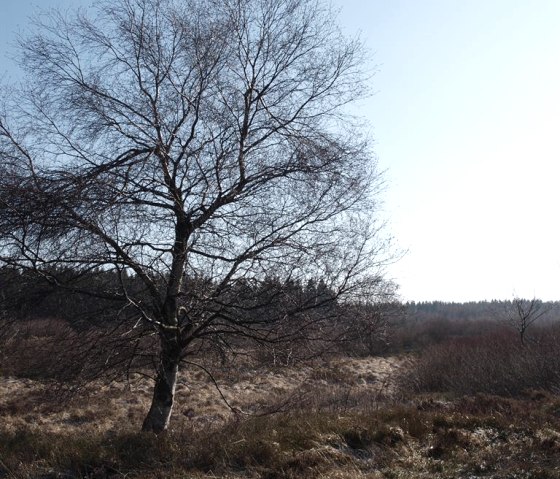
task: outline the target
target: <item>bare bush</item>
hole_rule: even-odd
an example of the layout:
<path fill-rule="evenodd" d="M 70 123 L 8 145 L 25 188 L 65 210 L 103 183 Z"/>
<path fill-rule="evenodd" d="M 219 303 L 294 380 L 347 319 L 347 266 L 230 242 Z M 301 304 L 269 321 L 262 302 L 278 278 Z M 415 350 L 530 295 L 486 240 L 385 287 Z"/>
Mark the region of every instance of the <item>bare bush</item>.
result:
<path fill-rule="evenodd" d="M 112 334 L 108 334 L 105 328 L 91 328 L 87 330 L 76 329 L 66 321 L 51 319 L 13 320 L 6 328 L 4 337 L 0 343 L 0 371 L 2 375 L 58 382 L 59 390 L 70 392 L 76 391 L 85 383 L 99 379 L 110 381 L 126 377 L 132 367 L 136 369 L 149 368 L 151 364 L 141 353 L 149 350 L 148 336 L 126 343 L 119 338 L 128 331 L 122 329 L 112 330 Z"/>
<path fill-rule="evenodd" d="M 494 320 L 474 319 L 448 319 L 438 316 L 433 318 L 416 319 L 412 317 L 401 317 L 392 323 L 386 349 L 390 353 L 396 354 L 421 351 L 431 346 L 453 340 L 476 337 L 483 335 L 492 334 L 501 328 L 500 322 Z"/>
<path fill-rule="evenodd" d="M 430 346 L 420 353 L 412 368 L 404 374 L 401 380 L 401 387 L 404 391 L 425 392 L 448 392 L 459 394 L 487 393 L 509 396 L 518 396 L 528 391 L 537 389 L 555 392 L 560 392 L 560 331 L 556 328 L 548 328 L 537 335 L 535 344 L 523 346 L 518 340 L 514 332 L 503 331 L 483 336 L 447 341 L 443 343 Z"/>

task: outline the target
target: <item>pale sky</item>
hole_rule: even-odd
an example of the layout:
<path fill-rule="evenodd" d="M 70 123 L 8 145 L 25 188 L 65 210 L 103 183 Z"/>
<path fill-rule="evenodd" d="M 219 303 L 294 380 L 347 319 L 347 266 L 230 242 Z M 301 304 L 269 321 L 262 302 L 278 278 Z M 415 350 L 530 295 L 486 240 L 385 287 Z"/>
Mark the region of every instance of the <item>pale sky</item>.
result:
<path fill-rule="evenodd" d="M 372 81 L 376 95 L 364 104 L 361 113 L 370 120 L 381 167 L 388 170 L 389 186 L 384 203 L 392 231 L 401 248 L 409 251 L 404 258 L 388 270 L 400 286 L 403 300 L 475 300 L 521 296 L 560 299 L 560 109 L 560 0 L 375 0 L 367 3 L 354 0 L 341 1 L 343 23 L 350 31 L 359 29 L 380 68 Z"/>
<path fill-rule="evenodd" d="M 347 34 L 359 33 L 373 55 L 372 64 L 378 67 L 371 85 L 375 95 L 362 103 L 358 113 L 369 121 L 381 170 L 388 170 L 383 214 L 388 218 L 390 231 L 401 250 L 408 251 L 401 260 L 388 268 L 388 276 L 399 284 L 402 300 L 456 300 L 511 299 L 513 295 L 560 300 L 560 230 L 558 209 L 560 205 L 560 88 L 560 0 L 333 0 L 341 9 L 340 22 Z M 10 69 L 8 56 L 19 25 L 23 28 L 34 7 L 89 5 L 92 0 L 0 0 L 0 77 Z"/>

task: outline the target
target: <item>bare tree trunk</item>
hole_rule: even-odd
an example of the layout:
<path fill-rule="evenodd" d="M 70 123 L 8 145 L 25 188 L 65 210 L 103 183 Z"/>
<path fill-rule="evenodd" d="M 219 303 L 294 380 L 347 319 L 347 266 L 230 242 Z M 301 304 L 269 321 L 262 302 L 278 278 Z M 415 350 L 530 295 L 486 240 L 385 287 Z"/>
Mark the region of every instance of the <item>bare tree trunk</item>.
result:
<path fill-rule="evenodd" d="M 177 347 L 175 343 L 167 338 L 162 337 L 161 342 L 162 342 L 161 361 L 158 369 L 151 406 L 149 411 L 143 423 L 142 430 L 159 434 L 167 429 L 171 415 L 173 406 L 180 359 L 180 355 Z"/>

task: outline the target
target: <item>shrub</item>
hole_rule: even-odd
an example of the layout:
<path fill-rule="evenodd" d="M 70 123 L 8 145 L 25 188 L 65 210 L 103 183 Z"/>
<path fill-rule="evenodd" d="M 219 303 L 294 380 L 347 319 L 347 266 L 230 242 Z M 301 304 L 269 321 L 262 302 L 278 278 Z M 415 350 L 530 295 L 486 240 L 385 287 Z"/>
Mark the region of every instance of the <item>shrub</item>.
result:
<path fill-rule="evenodd" d="M 456 340 L 477 337 L 494 333 L 503 326 L 496 321 L 489 319 L 451 319 L 437 316 L 429 319 L 418 319 L 409 317 L 392 325 L 385 353 L 396 354 L 407 352 L 421 351 L 435 344 L 442 344 L 451 340 Z"/>
<path fill-rule="evenodd" d="M 530 390 L 560 391 L 560 336 L 557 329 L 549 328 L 540 331 L 529 345 L 522 345 L 515 333 L 508 331 L 501 331 L 482 336 L 452 340 L 426 348 L 417 358 L 411 369 L 400 378 L 401 390 L 416 392 L 448 392 L 458 394 L 486 393 L 508 396 L 517 396 Z"/>

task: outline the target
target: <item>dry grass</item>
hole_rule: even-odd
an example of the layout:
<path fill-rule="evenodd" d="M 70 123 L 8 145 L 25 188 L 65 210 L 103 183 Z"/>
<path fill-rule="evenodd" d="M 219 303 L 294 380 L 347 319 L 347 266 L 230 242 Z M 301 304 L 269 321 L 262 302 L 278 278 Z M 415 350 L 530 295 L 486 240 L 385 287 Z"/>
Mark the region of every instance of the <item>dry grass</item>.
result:
<path fill-rule="evenodd" d="M 394 377 L 408 362 L 395 358 L 341 358 L 331 362 L 311 363 L 297 367 L 259 368 L 247 364 L 241 368 L 222 368 L 215 371 L 223 392 L 233 406 L 248 414 L 234 414 L 227 408 L 209 379 L 198 370 L 184 373 L 178 389 L 178 399 L 172 430 L 160 437 L 137 432 L 150 400 L 150 384 L 145 378 L 135 377 L 129 384 L 92 385 L 68 404 L 59 404 L 47 384 L 24 379 L 3 378 L 0 382 L 0 477 L 19 479 L 42 478 L 227 478 L 355 478 L 359 479 L 436 478 L 560 478 L 560 398 L 549 392 L 537 391 L 517 399 L 482 394 L 451 399 L 443 395 L 427 394 L 405 401 L 396 399 Z"/>
<path fill-rule="evenodd" d="M 214 376 L 218 382 L 221 392 L 231 406 L 241 411 L 241 415 L 260 414 L 306 407 L 322 410 L 329 403 L 344 403 L 361 396 L 370 403 L 388 395 L 394 389 L 393 372 L 400 365 L 400 359 L 370 358 L 361 360 L 342 358 L 329 362 L 312 363 L 296 367 L 272 368 L 250 368 L 222 367 L 214 370 Z M 61 429 L 83 431 L 85 427 L 94 426 L 96 431 L 108 431 L 114 428 L 114 424 L 125 423 L 138 430 L 149 406 L 152 384 L 148 378 L 136 374 L 128 383 L 93 383 L 82 389 L 69 403 L 57 401 L 59 392 L 53 384 L 22 378 L 0 378 L 0 415 L 10 418 L 9 424 L 15 423 L 17 427 L 27 424 L 35 424 L 45 431 L 57 432 Z M 175 428 L 191 427 L 203 429 L 213 424 L 222 424 L 236 416 L 222 399 L 214 384 L 203 370 L 192 369 L 184 371 L 178 382 L 176 407 L 173 422 Z"/>

